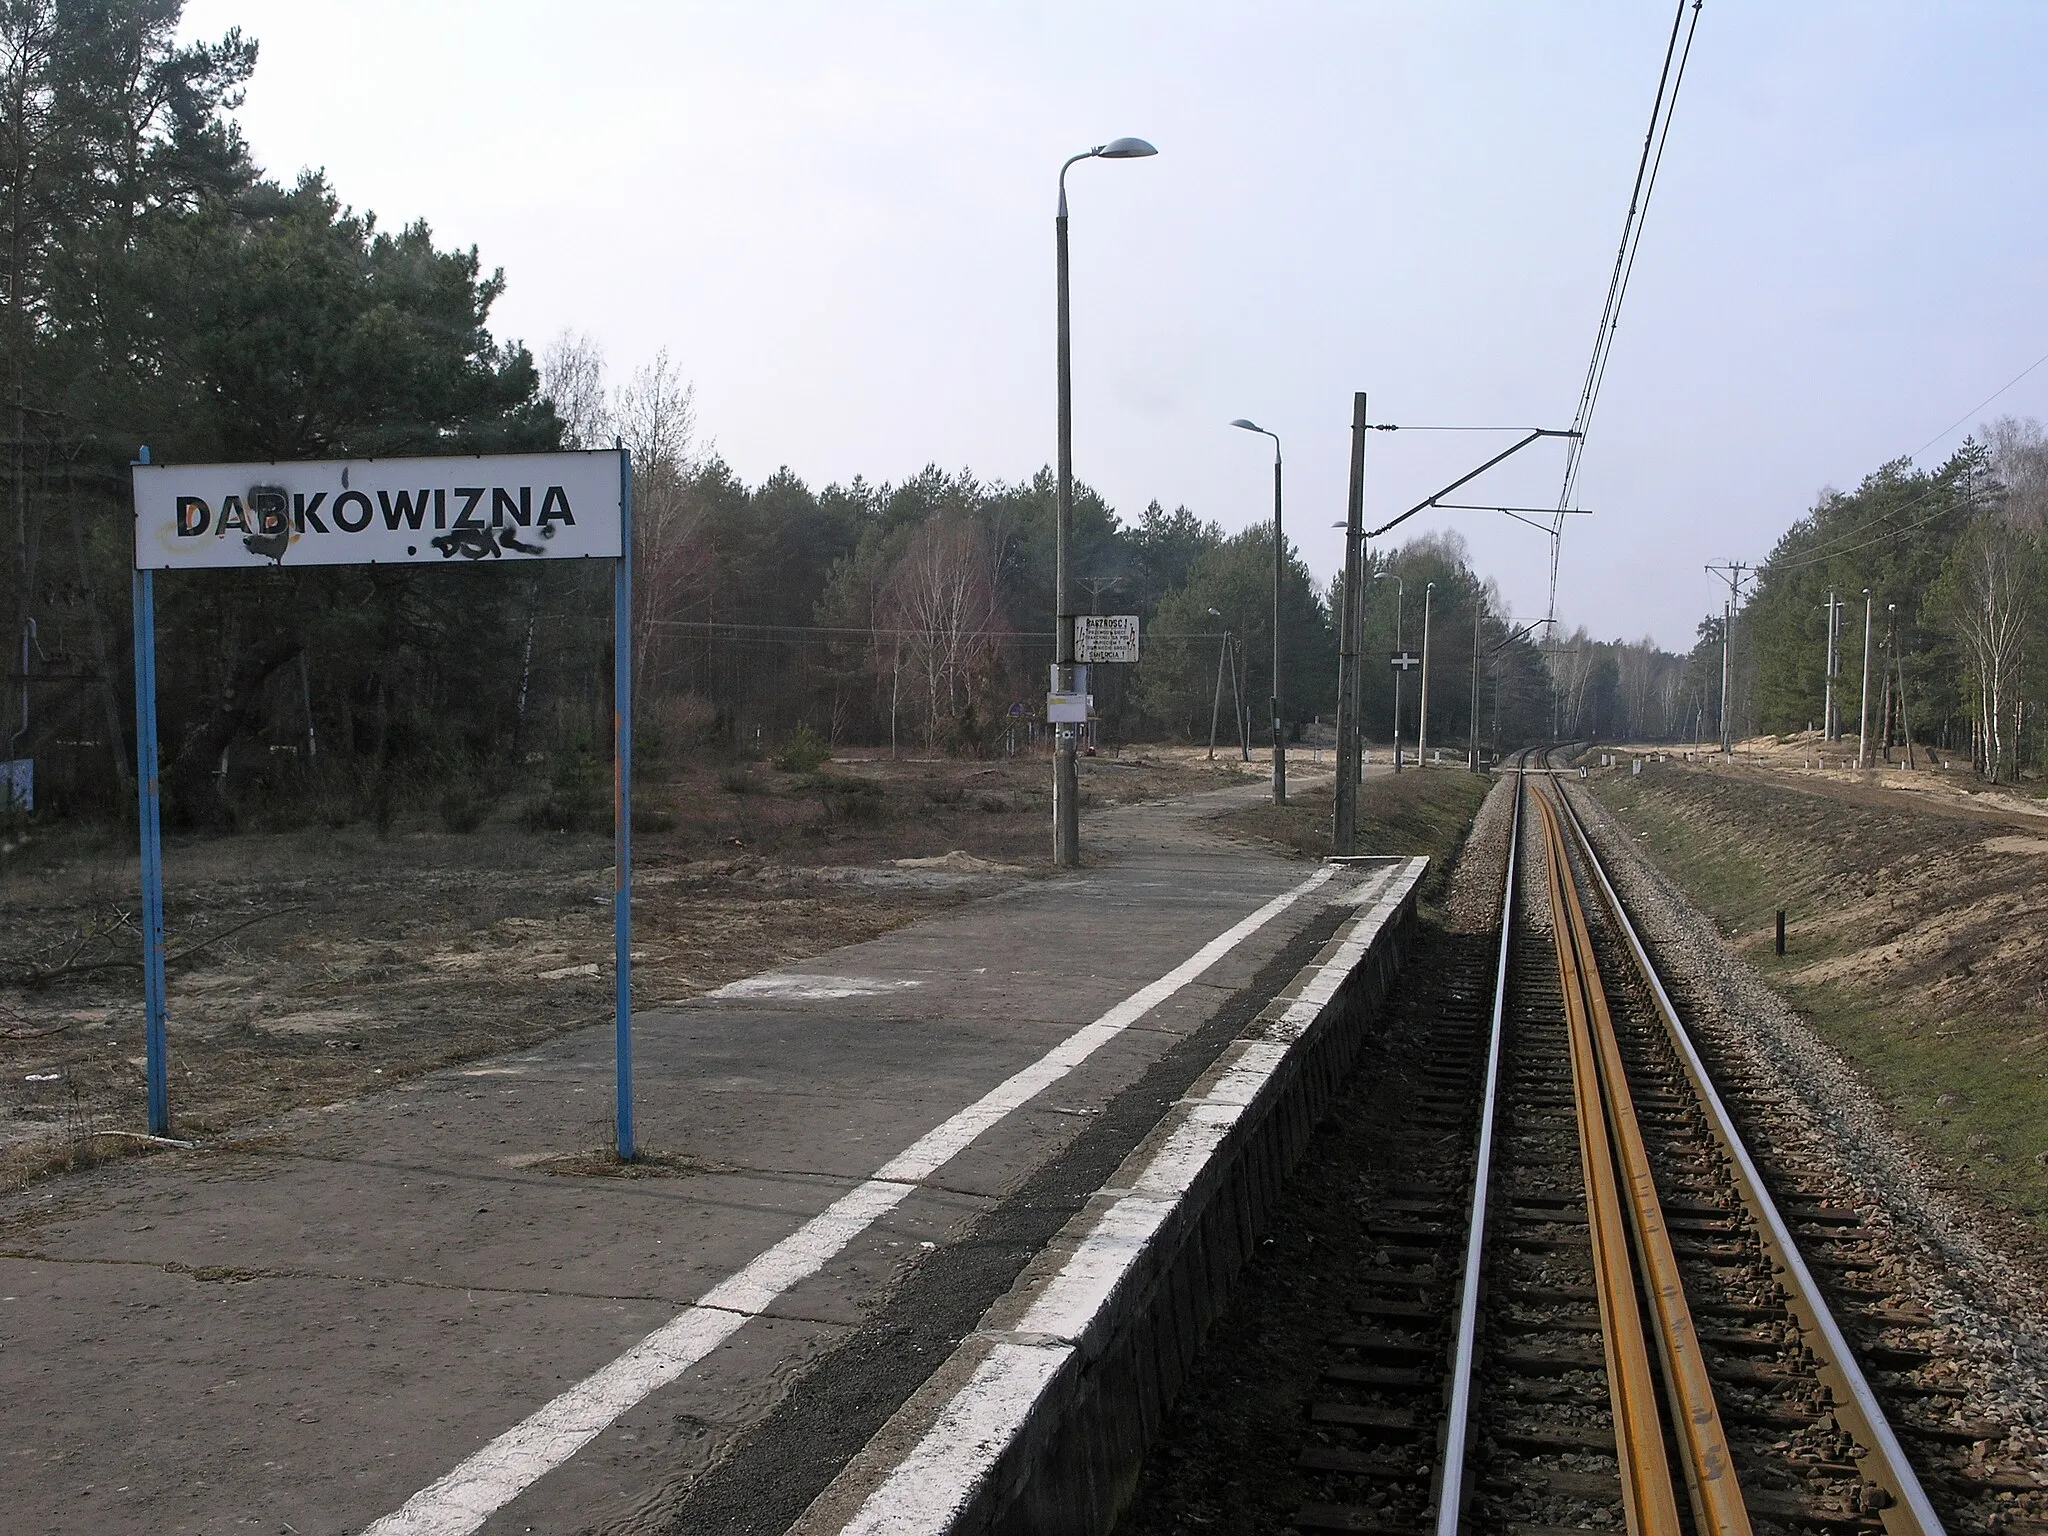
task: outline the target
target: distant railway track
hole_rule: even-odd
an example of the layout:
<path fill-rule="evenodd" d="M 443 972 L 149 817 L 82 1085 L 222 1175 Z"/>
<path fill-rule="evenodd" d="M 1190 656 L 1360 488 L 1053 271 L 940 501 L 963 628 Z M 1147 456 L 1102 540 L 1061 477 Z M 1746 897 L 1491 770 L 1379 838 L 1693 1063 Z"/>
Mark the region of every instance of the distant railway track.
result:
<path fill-rule="evenodd" d="M 1348 1316 L 1334 1334 L 1298 1464 L 1313 1492 L 1293 1518 L 1302 1531 L 1550 1534 L 1585 1529 L 1723 1536 L 1748 1532 L 1929 1533 L 1987 1527 L 1986 1500 L 2035 1485 L 1999 1462 L 2000 1427 L 1957 1417 L 1961 1392 L 1917 1333 L 1932 1321 L 1905 1300 L 1857 1282 L 1878 1268 L 1871 1235 L 1794 1144 L 1774 1145 L 1771 1092 L 1690 1032 L 1597 856 L 1562 777 L 1534 772 L 1517 771 L 1497 940 L 1456 945 L 1430 978 L 1423 1084 L 1401 1107 L 1400 1164 L 1364 1218 L 1376 1249 L 1352 1282 Z M 2014 1508 L 2011 1529 L 2032 1531 L 2037 1514 Z"/>

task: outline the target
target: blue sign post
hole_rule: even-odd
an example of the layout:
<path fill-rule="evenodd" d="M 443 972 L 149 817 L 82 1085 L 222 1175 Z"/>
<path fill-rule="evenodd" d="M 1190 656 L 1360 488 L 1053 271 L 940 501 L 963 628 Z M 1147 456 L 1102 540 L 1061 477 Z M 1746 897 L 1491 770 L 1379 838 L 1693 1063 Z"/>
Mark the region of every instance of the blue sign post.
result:
<path fill-rule="evenodd" d="M 631 1016 L 632 585 L 632 492 L 629 453 L 619 450 L 621 551 L 615 571 L 614 714 L 616 884 L 613 898 L 615 927 L 615 1034 L 616 1146 L 619 1159 L 631 1163 L 637 1156 L 634 1121 Z"/>
<path fill-rule="evenodd" d="M 602 452 L 240 465 L 158 466 L 144 446 L 135 465 L 136 557 L 133 581 L 139 825 L 144 925 L 144 986 L 148 1130 L 161 1137 L 170 1129 L 157 703 L 157 649 L 153 579 L 156 570 L 369 563 L 435 564 L 575 558 L 614 558 L 615 962 L 616 1151 L 624 1162 L 636 1158 L 631 1021 L 632 494 L 630 453 L 622 446 Z"/>

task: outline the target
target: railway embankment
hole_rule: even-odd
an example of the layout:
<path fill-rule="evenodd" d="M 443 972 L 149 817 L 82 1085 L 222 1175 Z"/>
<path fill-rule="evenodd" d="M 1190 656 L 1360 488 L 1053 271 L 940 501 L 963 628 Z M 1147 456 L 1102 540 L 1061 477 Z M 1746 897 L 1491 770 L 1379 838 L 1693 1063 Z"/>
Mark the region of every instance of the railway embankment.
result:
<path fill-rule="evenodd" d="M 2038 1044 L 2048 1013 L 2038 999 L 2044 953 L 2035 883 L 2048 843 L 2005 817 L 1895 799 L 1887 791 L 1775 782 L 1767 774 L 1664 765 L 1595 782 L 1588 829 L 1689 1022 L 1724 1062 L 1771 1086 L 1753 1097 L 1745 1116 L 1776 1145 L 1794 1149 L 1885 1249 L 1882 1272 L 1892 1294 L 1915 1297 L 1931 1321 L 1912 1336 L 1974 1416 L 2003 1425 L 2004 1438 L 1971 1447 L 1972 1466 L 2039 1467 L 2048 1448 L 2048 1290 L 2042 1257 L 2043 1215 L 2016 1157 L 1986 1158 L 1994 1131 L 2023 1148 L 2048 1125 L 2048 1085 Z M 1998 1509 L 2015 1496 L 1996 1475 L 1984 1475 L 1968 1514 L 2016 1530 L 2037 1528 Z M 1787 955 L 1776 955 L 1775 910 L 1788 908 Z"/>
<path fill-rule="evenodd" d="M 2029 1255 L 2036 1270 L 2048 1269 L 2048 880 L 2048 821 L 2001 809 L 1979 809 L 1961 796 L 1908 795 L 1870 781 L 1668 761 L 1595 772 L 1593 786 L 1635 847 L 1711 922 L 1731 958 L 1790 1007 L 1868 1092 L 1868 1104 L 1907 1145 L 1915 1176 L 1977 1211 L 2000 1245 Z M 1786 913 L 1785 954 L 1776 951 L 1776 913 Z M 1838 1079 L 1839 1067 L 1815 1066 L 1820 1075 Z"/>

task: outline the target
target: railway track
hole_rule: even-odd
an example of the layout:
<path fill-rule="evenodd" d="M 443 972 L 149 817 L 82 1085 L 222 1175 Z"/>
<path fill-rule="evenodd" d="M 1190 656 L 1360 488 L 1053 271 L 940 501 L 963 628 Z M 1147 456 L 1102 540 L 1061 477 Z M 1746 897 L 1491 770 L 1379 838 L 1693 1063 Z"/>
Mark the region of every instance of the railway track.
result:
<path fill-rule="evenodd" d="M 1785 1147 L 1752 1155 L 1739 1126 L 1767 1124 L 1745 1084 L 1716 1087 L 1713 1054 L 1695 1044 L 1597 859 L 1562 779 L 1524 761 L 1517 772 L 1497 946 L 1467 946 L 1437 979 L 1422 1090 L 1408 1096 L 1398 1137 L 1408 1161 L 1367 1217 L 1373 1260 L 1355 1276 L 1349 1318 L 1333 1339 L 1299 1465 L 1313 1493 L 1293 1517 L 1301 1531 L 1528 1535 L 1587 1529 L 1722 1536 L 1750 1533 L 1937 1533 L 1945 1528 L 1936 1504 L 1963 1510 L 1997 1473 L 1982 1451 L 1994 1428 L 1919 1409 L 1941 1398 L 1910 1335 L 1925 1318 L 1856 1280 L 1876 1267 L 1854 1211 L 1836 1207 Z"/>

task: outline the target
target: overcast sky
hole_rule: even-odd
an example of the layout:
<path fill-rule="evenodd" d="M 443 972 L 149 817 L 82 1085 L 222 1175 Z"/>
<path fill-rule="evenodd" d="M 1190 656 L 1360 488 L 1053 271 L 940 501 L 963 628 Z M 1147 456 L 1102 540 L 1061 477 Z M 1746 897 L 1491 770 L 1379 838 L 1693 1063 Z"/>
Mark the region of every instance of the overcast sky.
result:
<path fill-rule="evenodd" d="M 707 4 L 515 0 L 193 0 L 185 30 L 212 37 L 237 24 L 262 47 L 241 122 L 272 175 L 324 167 L 343 199 L 393 225 L 419 218 L 508 276 L 494 329 L 539 349 L 566 328 L 597 339 L 617 380 L 665 347 L 696 388 L 701 432 L 749 483 L 785 464 L 809 481 L 903 479 L 928 463 L 1016 481 L 1054 456 L 1052 215 L 1060 160 L 1118 134 L 1153 139 L 1157 159 L 1080 165 L 1071 173 L 1077 471 L 1129 519 L 1155 498 L 1237 529 L 1270 513 L 1270 445 L 1225 425 L 1248 415 L 1285 438 L 1289 532 L 1321 575 L 1340 565 L 1351 392 L 1364 388 L 1380 422 L 1568 426 L 1590 351 L 1672 11 L 1666 4 L 1257 3 Z M 1593 432 L 1564 549 L 1560 612 L 1572 624 L 1683 649 L 1717 594 L 1706 561 L 1759 557 L 1816 496 L 1904 453 L 1933 464 L 1984 416 L 2048 414 L 2048 365 L 1978 412 L 1976 405 L 2048 350 L 2043 253 L 2048 6 L 1708 0 Z M 1368 517 L 1384 521 L 1511 439 L 1375 433 L 1368 458 Z M 1545 536 L 1489 513 L 1430 513 L 1408 529 L 1458 527 L 1518 615 L 1541 615 L 1548 585 Z M 1543 445 L 1473 487 L 1491 501 L 1554 502 L 1563 456 Z"/>

